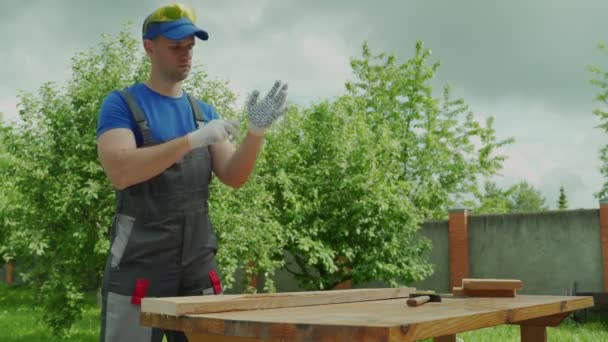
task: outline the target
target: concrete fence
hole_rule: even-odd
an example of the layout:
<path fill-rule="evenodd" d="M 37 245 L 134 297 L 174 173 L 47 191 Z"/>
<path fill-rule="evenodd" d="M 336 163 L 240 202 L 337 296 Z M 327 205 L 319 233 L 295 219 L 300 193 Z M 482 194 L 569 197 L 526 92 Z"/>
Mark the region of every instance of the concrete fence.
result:
<path fill-rule="evenodd" d="M 605 277 L 608 272 L 606 255 L 607 233 L 608 224 L 599 224 L 608 220 L 608 205 L 605 209 L 602 203 L 602 209 L 555 211 L 519 214 L 493 215 L 471 215 L 464 208 L 450 213 L 450 220 L 444 221 L 426 222 L 419 233 L 431 240 L 434 246 L 429 259 L 435 266 L 435 273 L 424 281 L 411 285 L 419 288 L 432 289 L 443 292 L 450 292 L 453 286 L 458 286 L 463 278 L 498 278 L 521 279 L 525 285 L 520 293 L 562 295 L 573 290 L 576 282 L 577 291 L 594 292 L 607 292 Z"/>

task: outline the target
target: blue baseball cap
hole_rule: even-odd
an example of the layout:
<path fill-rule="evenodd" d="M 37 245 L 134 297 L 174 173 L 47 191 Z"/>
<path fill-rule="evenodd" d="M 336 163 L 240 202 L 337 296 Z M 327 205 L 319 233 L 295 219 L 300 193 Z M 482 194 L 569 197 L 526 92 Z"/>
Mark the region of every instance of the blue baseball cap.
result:
<path fill-rule="evenodd" d="M 142 28 L 142 35 L 143 39 L 153 39 L 160 35 L 171 40 L 181 40 L 191 36 L 195 36 L 202 40 L 208 40 L 209 35 L 206 31 L 198 27 L 194 24 L 195 18 L 194 11 L 185 5 L 179 4 L 171 4 L 157 9 L 145 19 Z"/>

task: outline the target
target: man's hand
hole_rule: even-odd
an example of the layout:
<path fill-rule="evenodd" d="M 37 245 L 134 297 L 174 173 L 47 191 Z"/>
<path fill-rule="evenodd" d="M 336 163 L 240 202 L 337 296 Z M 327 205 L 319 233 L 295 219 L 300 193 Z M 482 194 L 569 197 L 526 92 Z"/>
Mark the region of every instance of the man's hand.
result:
<path fill-rule="evenodd" d="M 187 136 L 191 149 L 215 144 L 226 140 L 229 136 L 236 137 L 239 130 L 239 126 L 238 122 L 217 119 L 219 120 L 213 120 L 204 125 L 201 126 L 196 130 L 188 134 Z"/>
<path fill-rule="evenodd" d="M 287 94 L 287 84 L 283 84 L 281 87 L 281 81 L 276 81 L 274 85 L 267 95 L 259 102 L 257 102 L 259 94 L 259 91 L 255 90 L 249 98 L 246 109 L 249 117 L 249 130 L 254 134 L 261 137 L 277 118 L 284 114 L 286 108 L 285 106 Z"/>

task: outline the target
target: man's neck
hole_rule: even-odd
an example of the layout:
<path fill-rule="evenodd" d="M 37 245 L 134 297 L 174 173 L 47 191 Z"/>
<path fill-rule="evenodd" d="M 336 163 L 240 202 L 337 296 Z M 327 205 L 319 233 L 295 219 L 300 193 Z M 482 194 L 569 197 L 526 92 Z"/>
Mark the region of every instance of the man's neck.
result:
<path fill-rule="evenodd" d="M 151 75 L 145 84 L 151 89 L 156 92 L 162 95 L 170 97 L 181 97 L 183 93 L 182 92 L 181 82 L 175 82 L 163 80 L 152 75 Z"/>

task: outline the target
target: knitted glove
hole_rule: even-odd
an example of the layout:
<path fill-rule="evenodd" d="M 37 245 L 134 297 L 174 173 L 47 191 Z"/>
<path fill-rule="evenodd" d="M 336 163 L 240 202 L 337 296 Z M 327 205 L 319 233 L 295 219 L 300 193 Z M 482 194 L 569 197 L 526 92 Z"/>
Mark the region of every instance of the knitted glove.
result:
<path fill-rule="evenodd" d="M 229 137 L 229 136 L 236 137 L 239 130 L 239 126 L 238 122 L 217 119 L 208 122 L 204 125 L 201 125 L 197 130 L 190 132 L 187 136 L 191 149 L 211 145 L 223 141 Z"/>
<path fill-rule="evenodd" d="M 287 95 L 287 84 L 281 85 L 281 81 L 276 81 L 274 85 L 267 95 L 258 103 L 259 91 L 255 90 L 251 95 L 248 100 L 246 108 L 249 118 L 249 131 L 258 136 L 263 136 L 265 132 L 272 124 L 276 119 L 285 113 L 286 108 L 285 104 Z"/>

